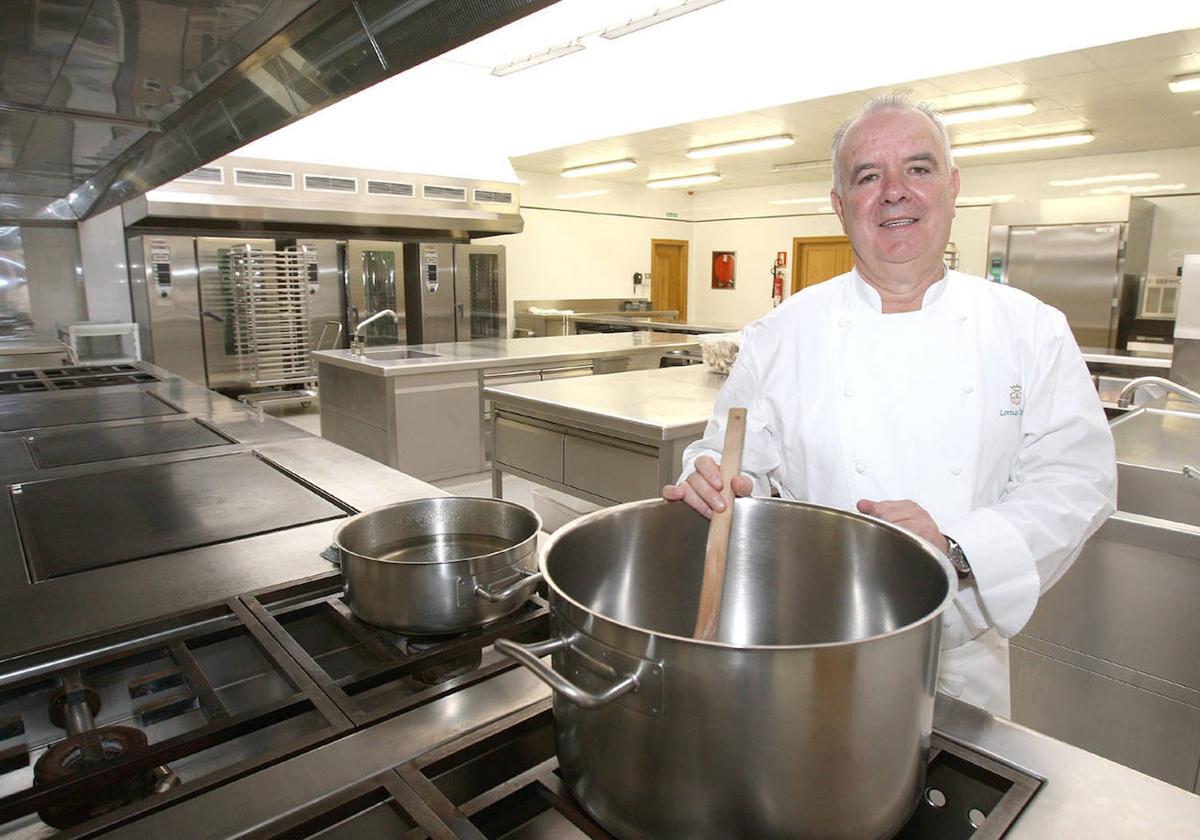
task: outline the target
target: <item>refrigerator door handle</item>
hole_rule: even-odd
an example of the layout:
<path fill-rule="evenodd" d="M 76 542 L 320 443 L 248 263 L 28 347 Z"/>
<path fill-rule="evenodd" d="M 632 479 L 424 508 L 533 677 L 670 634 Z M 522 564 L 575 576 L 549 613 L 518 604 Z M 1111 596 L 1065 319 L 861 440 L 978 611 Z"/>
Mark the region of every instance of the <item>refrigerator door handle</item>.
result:
<path fill-rule="evenodd" d="M 464 309 L 465 305 L 462 303 L 457 303 L 456 306 L 457 318 L 461 319 L 465 317 L 464 313 Z"/>

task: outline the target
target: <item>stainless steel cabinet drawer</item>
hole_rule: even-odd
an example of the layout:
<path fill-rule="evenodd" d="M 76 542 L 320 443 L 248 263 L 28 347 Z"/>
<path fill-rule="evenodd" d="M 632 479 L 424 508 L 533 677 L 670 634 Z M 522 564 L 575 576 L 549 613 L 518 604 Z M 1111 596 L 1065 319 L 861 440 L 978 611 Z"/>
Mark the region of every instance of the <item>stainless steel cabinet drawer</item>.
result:
<path fill-rule="evenodd" d="M 551 426 L 515 420 L 502 416 L 497 418 L 494 444 L 495 460 L 500 463 L 559 482 L 563 481 L 564 469 L 564 432 Z"/>
<path fill-rule="evenodd" d="M 614 442 L 610 443 L 568 434 L 564 446 L 564 484 L 619 502 L 632 501 L 656 496 L 660 490 L 659 462 L 652 449 Z"/>

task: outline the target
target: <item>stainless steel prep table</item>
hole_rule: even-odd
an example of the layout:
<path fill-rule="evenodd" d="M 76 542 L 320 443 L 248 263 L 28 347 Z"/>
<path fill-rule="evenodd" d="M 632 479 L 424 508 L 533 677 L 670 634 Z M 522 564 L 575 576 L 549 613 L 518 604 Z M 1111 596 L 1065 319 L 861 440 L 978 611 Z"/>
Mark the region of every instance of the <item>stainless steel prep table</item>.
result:
<path fill-rule="evenodd" d="M 368 728 L 123 827 L 121 835 L 129 838 L 241 836 L 260 830 L 263 836 L 277 836 L 275 827 L 285 823 L 286 816 L 382 774 L 392 776 L 392 769 L 470 730 L 479 729 L 511 713 L 545 701 L 550 692 L 531 675 L 519 668 Z M 944 696 L 938 696 L 933 727 L 945 737 L 1047 780 L 1005 836 L 1014 840 L 1114 837 L 1130 838 L 1195 836 L 1200 821 L 1200 797 Z"/>
<path fill-rule="evenodd" d="M 528 383 L 486 388 L 483 394 L 492 401 L 495 448 L 492 470 L 494 496 L 502 494 L 502 473 L 509 472 L 602 504 L 654 497 L 665 483 L 673 482 L 679 473 L 683 449 L 703 433 L 724 378 L 700 365 L 620 373 L 594 379 Z"/>
<path fill-rule="evenodd" d="M 491 408 L 480 391 L 496 381 L 532 381 L 567 378 L 658 366 L 663 353 L 696 346 L 695 337 L 651 332 L 488 340 L 367 349 L 364 357 L 354 357 L 347 351 L 321 351 L 314 353 L 320 379 L 322 436 L 421 479 L 439 479 L 486 470 L 491 448 L 486 418 Z"/>
<path fill-rule="evenodd" d="M 743 325 L 689 323 L 676 320 L 657 317 L 632 315 L 628 317 L 611 315 L 583 315 L 569 316 L 569 321 L 577 327 L 593 325 L 613 327 L 623 327 L 629 330 L 645 330 L 692 334 L 701 334 L 738 332 Z"/>
<path fill-rule="evenodd" d="M 330 571 L 320 555 L 341 518 L 356 511 L 407 499 L 444 495 L 442 491 L 145 363 L 139 366 L 160 380 L 143 384 L 7 395 L 0 399 L 0 416 L 20 419 L 15 430 L 0 433 L 0 479 L 6 487 L 0 509 L 0 659 L 194 608 L 250 590 Z"/>

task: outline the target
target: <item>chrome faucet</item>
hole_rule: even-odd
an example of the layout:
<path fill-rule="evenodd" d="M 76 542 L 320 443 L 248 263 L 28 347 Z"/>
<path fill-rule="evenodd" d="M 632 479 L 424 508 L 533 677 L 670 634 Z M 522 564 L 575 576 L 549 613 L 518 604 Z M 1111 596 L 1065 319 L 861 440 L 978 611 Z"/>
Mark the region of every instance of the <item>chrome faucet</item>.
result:
<path fill-rule="evenodd" d="M 399 315 L 394 311 L 390 309 L 384 309 L 366 318 L 360 322 L 354 325 L 351 338 L 350 351 L 350 355 L 360 357 L 364 355 L 365 347 L 365 336 L 360 334 L 360 330 L 371 323 L 385 316 L 389 316 L 398 324 L 400 320 Z"/>
<path fill-rule="evenodd" d="M 1118 407 L 1129 408 L 1133 396 L 1139 387 L 1147 385 L 1155 385 L 1200 406 L 1200 393 L 1197 392 L 1164 378 L 1153 376 L 1146 376 L 1133 379 L 1124 386 L 1118 396 L 1117 403 Z"/>

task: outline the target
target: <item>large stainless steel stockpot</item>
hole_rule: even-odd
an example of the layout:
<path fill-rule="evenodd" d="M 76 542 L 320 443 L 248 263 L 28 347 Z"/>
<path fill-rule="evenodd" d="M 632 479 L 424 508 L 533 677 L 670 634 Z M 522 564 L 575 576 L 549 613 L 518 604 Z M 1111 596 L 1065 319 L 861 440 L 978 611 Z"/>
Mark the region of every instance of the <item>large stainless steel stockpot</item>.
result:
<path fill-rule="evenodd" d="M 707 521 L 684 505 L 656 500 L 631 503 L 589 514 L 555 533 L 543 556 L 542 570 L 550 591 L 553 638 L 527 646 L 500 640 L 495 647 L 526 665 L 553 688 L 557 751 L 562 774 L 578 801 L 607 829 L 621 838 L 875 838 L 891 836 L 908 819 L 922 793 L 933 712 L 942 614 L 958 586 L 949 562 L 933 546 L 894 526 L 857 514 L 815 505 L 771 499 L 738 499 L 735 509 L 718 641 L 691 639 L 701 587 Z M 539 658 L 551 653 L 551 667 Z"/>
<path fill-rule="evenodd" d="M 395 631 L 416 634 L 445 634 L 467 630 L 501 617 L 519 608 L 532 594 L 542 576 L 531 569 L 542 521 L 532 510 L 511 502 L 487 498 L 441 497 L 399 503 L 364 512 L 347 520 L 335 531 L 334 550 L 340 560 L 347 603 L 353 612 L 366 622 Z"/>

